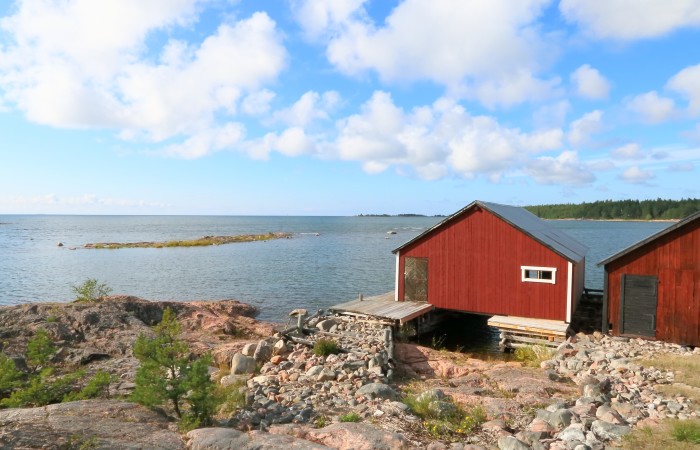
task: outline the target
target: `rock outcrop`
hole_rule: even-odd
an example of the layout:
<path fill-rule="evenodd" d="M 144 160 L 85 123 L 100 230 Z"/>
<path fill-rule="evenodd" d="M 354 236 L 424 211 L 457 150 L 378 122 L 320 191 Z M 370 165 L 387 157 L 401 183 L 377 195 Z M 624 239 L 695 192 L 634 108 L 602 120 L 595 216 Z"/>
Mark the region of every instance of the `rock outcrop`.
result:
<path fill-rule="evenodd" d="M 172 424 L 163 416 L 144 407 L 133 403 L 113 400 L 88 400 L 51 405 L 39 408 L 28 408 L 0 410 L 0 448 L 6 449 L 23 448 L 59 449 L 74 448 L 107 449 L 135 449 L 139 448 L 171 450 L 184 449 L 185 444 L 179 433 L 171 428 Z"/>

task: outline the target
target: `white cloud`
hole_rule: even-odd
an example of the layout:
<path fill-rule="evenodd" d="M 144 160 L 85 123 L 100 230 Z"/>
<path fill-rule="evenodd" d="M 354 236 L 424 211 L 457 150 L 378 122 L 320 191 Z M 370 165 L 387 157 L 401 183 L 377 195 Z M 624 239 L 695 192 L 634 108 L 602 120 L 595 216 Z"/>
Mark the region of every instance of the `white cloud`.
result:
<path fill-rule="evenodd" d="M 202 157 L 221 150 L 232 150 L 236 148 L 236 145 L 242 141 L 245 135 L 245 130 L 244 126 L 238 123 L 229 123 L 219 127 L 210 127 L 193 134 L 181 143 L 168 145 L 161 153 L 162 155 L 186 159 L 194 159 Z"/>
<path fill-rule="evenodd" d="M 569 131 L 567 135 L 567 139 L 572 146 L 576 147 L 584 145 L 589 141 L 591 135 L 599 132 L 602 128 L 602 120 L 603 112 L 599 110 L 595 110 L 585 114 L 580 118 L 572 122 L 569 127 Z"/>
<path fill-rule="evenodd" d="M 0 47 L 0 97 L 7 105 L 20 109 L 30 121 L 60 127 L 117 129 L 119 137 L 160 143 L 167 140 L 182 140 L 181 144 L 168 147 L 168 154 L 190 157 L 207 154 L 223 146 L 216 143 L 230 127 L 222 125 L 238 113 L 240 100 L 244 99 L 244 114 L 259 114 L 265 111 L 272 95 L 263 87 L 273 81 L 285 66 L 287 56 L 275 23 L 263 12 L 237 21 L 223 24 L 199 43 L 189 43 L 166 38 L 170 29 L 190 24 L 195 19 L 199 1 L 192 0 L 155 0 L 144 3 L 138 0 L 106 0 L 98 3 L 86 0 L 32 0 L 22 2 L 14 15 L 2 19 L 0 25 L 8 37 L 6 47 Z M 151 42 L 161 42 L 154 35 L 166 41 L 160 48 Z M 215 147 L 204 149 L 206 142 Z"/>
<path fill-rule="evenodd" d="M 241 110 L 246 114 L 253 116 L 258 116 L 267 113 L 270 108 L 270 103 L 274 98 L 276 94 L 270 90 L 262 89 L 262 90 L 253 92 L 246 96 L 241 103 Z"/>
<path fill-rule="evenodd" d="M 438 0 L 430 2 L 419 0 L 408 0 L 401 2 L 391 11 L 382 24 L 373 23 L 364 12 L 359 1 L 345 1 L 333 6 L 335 1 L 305 1 L 297 4 L 296 16 L 308 33 L 318 37 L 330 27 L 333 32 L 327 33 L 327 56 L 330 62 L 343 73 L 355 76 L 373 70 L 384 82 L 427 80 L 455 88 L 467 79 L 485 82 L 495 76 L 499 85 L 510 84 L 509 77 L 521 84 L 528 78 L 533 78 L 541 61 L 547 59 L 546 43 L 540 38 L 536 21 L 550 0 L 524 0 L 516 2 L 505 0 L 478 0 L 467 2 L 459 0 Z M 518 94 L 527 96 L 527 92 Z"/>
<path fill-rule="evenodd" d="M 566 122 L 566 117 L 571 109 L 571 105 L 569 101 L 565 100 L 562 100 L 557 102 L 539 107 L 533 114 L 533 121 L 535 126 L 539 128 L 562 127 Z"/>
<path fill-rule="evenodd" d="M 315 152 L 316 146 L 315 138 L 308 136 L 302 128 L 298 127 L 291 127 L 280 133 L 269 132 L 261 138 L 243 142 L 241 146 L 253 159 L 267 159 L 270 153 L 274 151 L 284 155 L 292 157 Z"/>
<path fill-rule="evenodd" d="M 639 145 L 635 143 L 630 143 L 612 150 L 610 153 L 613 158 L 621 160 L 638 160 L 643 159 L 647 157 L 646 153 L 642 151 Z"/>
<path fill-rule="evenodd" d="M 478 99 L 482 104 L 491 109 L 498 107 L 508 107 L 525 102 L 532 102 L 543 101 L 560 94 L 560 79 L 556 77 L 548 80 L 537 79 L 529 71 L 521 69 L 503 76 L 490 78 L 475 83 L 471 90 L 468 86 L 462 89 L 466 91 L 466 96 Z"/>
<path fill-rule="evenodd" d="M 586 63 L 575 70 L 571 75 L 571 80 L 574 85 L 577 94 L 582 97 L 593 99 L 603 99 L 607 98 L 610 88 L 610 83 L 595 69 Z"/>
<path fill-rule="evenodd" d="M 388 93 L 377 91 L 363 106 L 361 112 L 341 120 L 336 124 L 340 134 L 334 142 L 327 142 L 324 146 L 327 156 L 362 162 L 364 170 L 374 174 L 392 166 L 412 168 L 417 175 L 426 179 L 435 179 L 452 174 L 468 178 L 480 176 L 497 179 L 505 173 L 512 171 L 537 153 L 561 148 L 563 136 L 561 129 L 549 129 L 527 134 L 518 129 L 503 127 L 494 118 L 486 116 L 472 116 L 462 107 L 452 101 L 441 99 L 429 106 L 418 107 L 408 111 L 396 106 Z"/>
<path fill-rule="evenodd" d="M 627 109 L 639 115 L 644 122 L 652 124 L 662 123 L 672 117 L 675 111 L 675 104 L 672 98 L 660 97 L 656 91 L 651 91 L 646 93 L 638 95 L 633 98 L 626 103 Z"/>
<path fill-rule="evenodd" d="M 6 32 L 14 44 L 9 47 L 8 57 L 13 66 L 45 66 L 59 58 L 70 65 L 79 66 L 84 77 L 108 82 L 121 66 L 132 62 L 142 50 L 145 37 L 153 30 L 185 25 L 194 20 L 198 0 L 153 0 L 145 3 L 139 0 L 105 0 L 98 2 L 87 0 L 58 1 L 54 0 L 27 0 L 20 2 L 14 15 L 0 19 L 0 28 Z"/>
<path fill-rule="evenodd" d="M 631 40 L 661 36 L 682 28 L 700 25 L 700 4 L 695 0 L 672 0 L 658 1 L 616 0 L 595 1 L 585 0 L 561 0 L 558 7 L 568 22 L 576 22 L 588 33 L 599 38 L 609 38 L 621 40 Z"/>
<path fill-rule="evenodd" d="M 340 97 L 338 93 L 334 91 L 325 92 L 321 95 L 313 91 L 308 91 L 302 95 L 300 99 L 290 107 L 276 112 L 274 115 L 276 119 L 292 126 L 299 126 L 303 127 L 310 124 L 313 120 L 326 120 L 330 118 L 330 114 L 340 101 Z"/>
<path fill-rule="evenodd" d="M 231 113 L 242 92 L 258 90 L 261 84 L 271 81 L 277 76 L 285 64 L 286 54 L 278 39 L 274 23 L 265 13 L 256 13 L 248 19 L 241 20 L 234 25 L 221 25 L 214 35 L 207 37 L 194 54 L 194 59 L 167 66 L 144 62 L 129 65 L 118 78 L 119 91 L 125 102 L 125 112 L 133 129 L 145 129 L 151 139 L 158 141 L 178 135 L 189 134 L 211 125 L 215 113 L 219 111 Z"/>
<path fill-rule="evenodd" d="M 291 2 L 293 11 L 296 19 L 302 27 L 307 37 L 315 40 L 324 34 L 335 31 L 349 20 L 352 16 L 365 13 L 361 6 L 368 0 L 292 0 Z"/>
<path fill-rule="evenodd" d="M 542 156 L 528 163 L 524 169 L 526 173 L 533 177 L 533 179 L 539 183 L 546 184 L 578 185 L 588 184 L 594 181 L 595 177 L 589 168 L 579 160 L 577 151 L 565 151 L 556 157 Z"/>
<path fill-rule="evenodd" d="M 655 177 L 652 171 L 641 169 L 637 166 L 631 166 L 624 171 L 620 176 L 621 179 L 629 183 L 638 184 L 644 184 Z"/>
<path fill-rule="evenodd" d="M 700 64 L 688 67 L 682 70 L 671 78 L 667 84 L 668 88 L 677 92 L 685 96 L 689 101 L 689 112 L 694 115 L 700 115 Z"/>

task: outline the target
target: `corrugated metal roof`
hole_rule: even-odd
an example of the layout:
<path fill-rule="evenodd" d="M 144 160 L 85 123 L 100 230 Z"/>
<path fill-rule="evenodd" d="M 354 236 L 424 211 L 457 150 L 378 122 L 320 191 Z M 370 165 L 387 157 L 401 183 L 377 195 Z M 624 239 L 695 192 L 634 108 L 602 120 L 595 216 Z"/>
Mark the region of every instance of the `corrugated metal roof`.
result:
<path fill-rule="evenodd" d="M 393 253 L 397 252 L 414 242 L 425 237 L 463 214 L 476 206 L 484 208 L 521 231 L 568 260 L 574 262 L 580 262 L 586 255 L 588 248 L 564 232 L 542 220 L 524 208 L 481 201 L 475 201 L 401 246 L 395 249 Z"/>
<path fill-rule="evenodd" d="M 682 227 L 696 220 L 700 220 L 700 211 L 697 211 L 689 216 L 650 236 L 620 251 L 597 263 L 597 266 L 605 265 L 633 251 Z"/>

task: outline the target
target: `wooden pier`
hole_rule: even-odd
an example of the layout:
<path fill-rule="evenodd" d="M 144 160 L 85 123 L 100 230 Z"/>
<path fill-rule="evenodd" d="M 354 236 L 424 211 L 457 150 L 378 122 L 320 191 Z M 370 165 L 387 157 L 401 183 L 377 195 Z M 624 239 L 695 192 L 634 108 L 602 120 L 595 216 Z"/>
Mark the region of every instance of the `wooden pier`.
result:
<path fill-rule="evenodd" d="M 505 351 L 507 350 L 530 345 L 543 345 L 547 347 L 555 348 L 563 342 L 566 338 L 569 327 L 568 323 L 562 321 L 528 318 L 509 316 L 493 316 L 488 321 L 488 325 L 500 329 L 500 334 L 499 347 Z"/>
<path fill-rule="evenodd" d="M 395 293 L 392 291 L 387 293 L 375 296 L 367 297 L 361 297 L 356 300 L 350 301 L 333 306 L 329 309 L 336 313 L 370 318 L 384 322 L 391 325 L 402 325 L 411 320 L 428 313 L 435 309 L 433 305 L 423 302 L 402 301 L 398 303 L 395 299 Z"/>

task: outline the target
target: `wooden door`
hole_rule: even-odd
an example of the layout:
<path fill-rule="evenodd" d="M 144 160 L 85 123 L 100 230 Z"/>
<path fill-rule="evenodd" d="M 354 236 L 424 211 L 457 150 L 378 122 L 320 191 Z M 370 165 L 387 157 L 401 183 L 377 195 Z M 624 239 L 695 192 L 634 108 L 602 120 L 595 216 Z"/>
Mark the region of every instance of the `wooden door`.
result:
<path fill-rule="evenodd" d="M 404 299 L 407 301 L 428 302 L 428 258 L 405 257 L 404 285 Z"/>
<path fill-rule="evenodd" d="M 623 274 L 621 282 L 620 309 L 620 334 L 656 338 L 656 320 L 658 296 L 658 277 L 654 276 L 647 276 Z"/>

